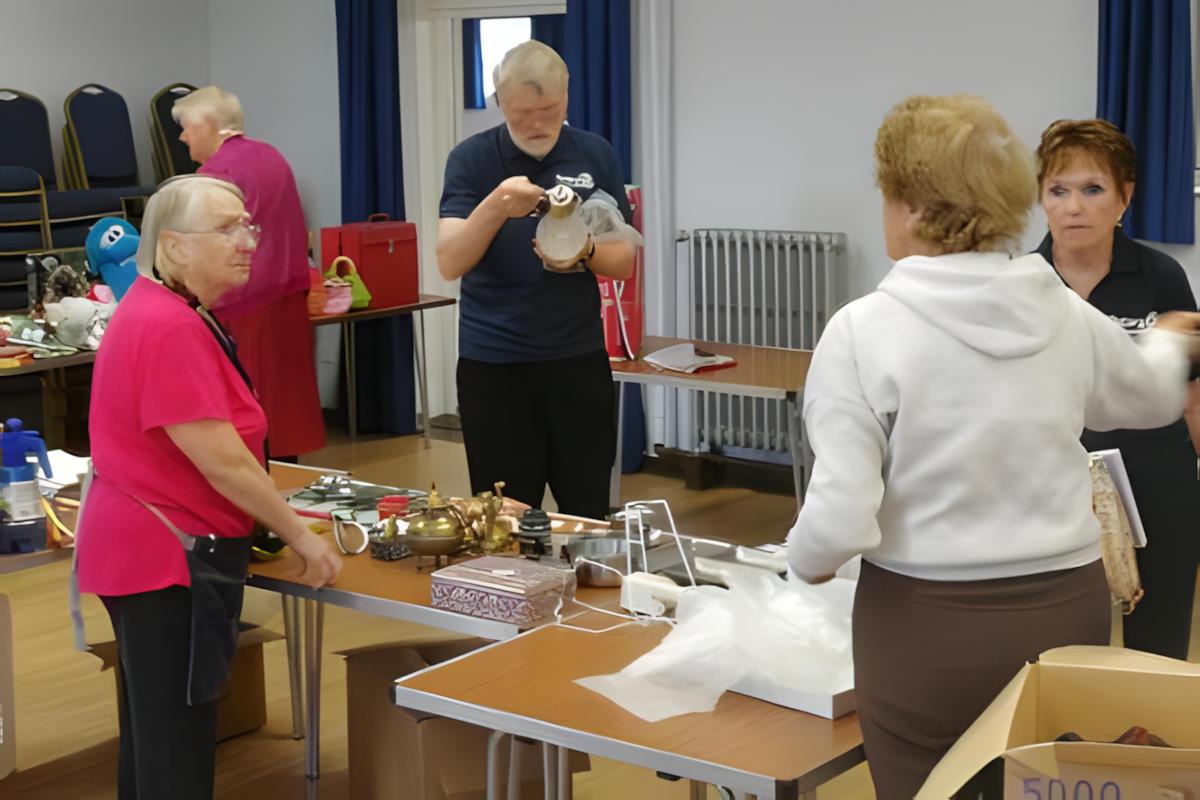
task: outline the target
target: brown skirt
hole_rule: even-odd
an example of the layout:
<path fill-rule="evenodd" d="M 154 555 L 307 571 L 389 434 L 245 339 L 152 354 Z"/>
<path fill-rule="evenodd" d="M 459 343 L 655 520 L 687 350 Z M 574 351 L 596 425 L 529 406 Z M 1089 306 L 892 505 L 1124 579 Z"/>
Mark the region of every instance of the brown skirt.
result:
<path fill-rule="evenodd" d="M 857 702 L 868 762 L 879 800 L 911 800 L 939 760 L 1024 665 L 1046 650 L 1067 645 L 1107 645 L 1110 639 L 1111 601 L 1101 561 L 1076 569 L 1005 579 L 962 582 L 930 581 L 903 576 L 863 561 L 853 612 L 853 646 Z"/>

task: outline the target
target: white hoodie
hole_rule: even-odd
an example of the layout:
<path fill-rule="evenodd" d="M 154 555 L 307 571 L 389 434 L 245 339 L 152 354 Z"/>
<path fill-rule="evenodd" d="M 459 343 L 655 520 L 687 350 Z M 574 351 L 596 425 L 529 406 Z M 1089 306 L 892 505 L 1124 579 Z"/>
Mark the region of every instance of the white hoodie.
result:
<path fill-rule="evenodd" d="M 1080 436 L 1083 429 L 1158 428 L 1181 417 L 1189 367 L 1182 335 L 1150 330 L 1135 344 L 1121 328 L 1065 286 L 1040 254 L 1010 260 L 1005 254 L 967 253 L 936 257 L 914 256 L 900 260 L 875 292 L 849 304 L 832 318 L 815 351 L 804 392 L 804 421 L 817 460 L 806 499 L 789 537 L 789 564 L 799 577 L 810 580 L 827 576 L 856 554 L 890 571 L 931 580 L 982 580 L 1032 574 L 1087 565 L 1099 558 L 1099 526 L 1092 512 L 1090 474 Z"/>

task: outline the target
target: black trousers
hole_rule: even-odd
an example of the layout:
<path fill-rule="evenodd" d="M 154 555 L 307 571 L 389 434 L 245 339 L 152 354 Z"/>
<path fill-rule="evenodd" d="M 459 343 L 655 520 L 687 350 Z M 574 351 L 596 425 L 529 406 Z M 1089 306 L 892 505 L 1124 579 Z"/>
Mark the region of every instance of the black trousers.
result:
<path fill-rule="evenodd" d="M 1181 659 L 1188 658 L 1194 597 L 1200 553 L 1200 482 L 1196 477 L 1196 462 L 1190 443 L 1177 437 L 1144 435 L 1120 447 L 1148 540 L 1147 546 L 1135 552 L 1145 596 L 1132 613 L 1122 619 L 1125 647 Z"/>
<path fill-rule="evenodd" d="M 608 513 L 608 483 L 616 448 L 615 391 L 607 354 L 602 350 L 581 356 L 555 361 L 505 364 L 493 364 L 460 358 L 457 367 L 457 383 L 460 414 L 473 494 L 492 489 L 494 482 L 505 481 L 505 495 L 539 508 L 548 483 L 561 512 L 601 519 Z"/>
<path fill-rule="evenodd" d="M 160 590 L 117 597 L 102 597 L 116 633 L 120 663 L 118 691 L 120 736 L 118 775 L 118 800 L 156 800 L 161 797 L 176 800 L 210 800 L 214 791 L 216 702 L 189 707 L 188 690 L 191 620 L 191 593 L 187 588 L 175 586 Z"/>

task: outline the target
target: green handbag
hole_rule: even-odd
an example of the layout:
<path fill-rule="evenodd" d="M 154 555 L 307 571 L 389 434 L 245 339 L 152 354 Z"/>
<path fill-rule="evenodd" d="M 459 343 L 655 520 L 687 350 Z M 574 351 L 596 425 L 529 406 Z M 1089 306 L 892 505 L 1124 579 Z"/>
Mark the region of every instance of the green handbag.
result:
<path fill-rule="evenodd" d="M 353 260 L 346 256 L 338 256 L 331 264 L 325 274 L 325 279 L 341 278 L 351 285 L 351 309 L 363 309 L 368 307 L 372 298 L 371 294 L 359 275 Z M 347 268 L 346 274 L 342 274 L 340 267 L 344 264 Z"/>

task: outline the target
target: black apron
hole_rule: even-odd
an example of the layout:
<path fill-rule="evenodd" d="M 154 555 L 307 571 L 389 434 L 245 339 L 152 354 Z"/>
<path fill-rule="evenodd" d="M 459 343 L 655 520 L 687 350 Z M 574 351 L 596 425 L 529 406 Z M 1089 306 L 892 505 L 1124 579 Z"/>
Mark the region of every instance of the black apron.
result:
<path fill-rule="evenodd" d="M 188 687 L 188 703 L 193 706 L 214 702 L 219 698 L 229 680 L 233 661 L 236 654 L 244 592 L 254 535 L 233 538 L 184 533 L 153 505 L 134 497 L 140 503 L 157 516 L 179 541 L 184 550 L 190 579 L 191 621 Z M 236 357 L 236 344 L 207 310 L 197 307 L 197 311 L 213 333 L 222 349 L 253 393 L 254 389 L 249 377 Z"/>

